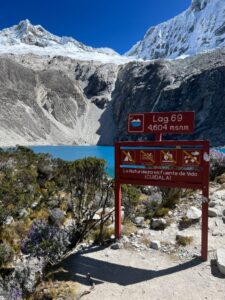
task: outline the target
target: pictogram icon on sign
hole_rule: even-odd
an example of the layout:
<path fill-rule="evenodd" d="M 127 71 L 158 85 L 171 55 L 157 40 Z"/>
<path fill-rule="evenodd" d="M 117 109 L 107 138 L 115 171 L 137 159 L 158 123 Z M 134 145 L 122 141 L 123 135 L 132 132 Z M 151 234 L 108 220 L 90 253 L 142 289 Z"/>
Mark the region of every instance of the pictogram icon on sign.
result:
<path fill-rule="evenodd" d="M 194 150 L 183 150 L 183 165 L 186 166 L 196 166 L 200 165 L 201 162 L 200 157 L 200 151 Z"/>
<path fill-rule="evenodd" d="M 125 164 L 135 164 L 136 159 L 135 158 L 136 155 L 134 154 L 136 154 L 135 151 L 127 151 L 123 150 L 122 153 L 122 163 Z"/>
<path fill-rule="evenodd" d="M 141 150 L 140 153 L 140 159 L 141 163 L 142 163 L 146 165 L 154 165 L 155 163 L 155 152 L 153 151 Z"/>
<path fill-rule="evenodd" d="M 171 150 L 161 150 L 161 164 L 164 165 L 176 165 L 177 163 L 177 151 Z"/>
<path fill-rule="evenodd" d="M 129 116 L 128 123 L 128 132 L 139 133 L 145 132 L 144 131 L 144 114 L 133 114 Z"/>

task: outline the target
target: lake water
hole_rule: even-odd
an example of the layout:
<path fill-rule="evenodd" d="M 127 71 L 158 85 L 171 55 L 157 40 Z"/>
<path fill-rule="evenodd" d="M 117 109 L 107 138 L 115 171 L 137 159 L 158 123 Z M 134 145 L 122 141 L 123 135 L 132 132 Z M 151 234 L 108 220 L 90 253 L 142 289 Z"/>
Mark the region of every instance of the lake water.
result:
<path fill-rule="evenodd" d="M 35 147 L 30 147 L 37 153 L 50 153 L 53 157 L 54 158 L 59 158 L 70 161 L 87 157 L 94 157 L 104 159 L 107 163 L 107 167 L 106 171 L 107 173 L 110 177 L 114 177 L 114 147 L 110 146 L 33 146 Z M 217 147 L 217 149 L 225 154 L 225 149 L 218 149 Z"/>
<path fill-rule="evenodd" d="M 34 146 L 30 148 L 35 152 L 38 153 L 50 153 L 53 157 L 54 158 L 59 158 L 70 161 L 79 159 L 87 157 L 94 157 L 104 159 L 107 163 L 106 173 L 111 177 L 114 177 L 114 147 L 110 146 Z"/>
<path fill-rule="evenodd" d="M 225 153 L 225 149 L 224 148 L 222 149 L 218 149 L 219 151 Z"/>

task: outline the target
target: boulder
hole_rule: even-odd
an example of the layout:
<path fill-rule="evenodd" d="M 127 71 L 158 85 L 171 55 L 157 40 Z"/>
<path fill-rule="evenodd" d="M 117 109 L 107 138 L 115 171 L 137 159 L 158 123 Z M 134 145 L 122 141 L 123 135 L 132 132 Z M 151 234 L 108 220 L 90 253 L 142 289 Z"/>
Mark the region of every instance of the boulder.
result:
<path fill-rule="evenodd" d="M 217 257 L 217 265 L 220 272 L 225 275 L 225 248 L 221 248 L 217 249 L 216 255 Z"/>
<path fill-rule="evenodd" d="M 136 235 L 143 236 L 144 235 L 144 231 L 141 229 L 137 231 L 136 234 Z"/>
<path fill-rule="evenodd" d="M 209 203 L 209 207 L 215 207 L 217 204 L 217 202 L 215 201 L 210 201 Z"/>
<path fill-rule="evenodd" d="M 96 219 L 96 221 L 101 219 L 101 218 L 97 213 L 95 214 L 94 215 L 92 219 L 93 220 L 95 221 Z"/>
<path fill-rule="evenodd" d="M 209 208 L 208 211 L 208 216 L 211 217 L 217 217 L 218 215 L 218 214 L 217 210 L 213 208 Z"/>
<path fill-rule="evenodd" d="M 6 225 L 10 225 L 14 220 L 15 219 L 11 216 L 8 216 L 5 221 L 4 224 Z"/>
<path fill-rule="evenodd" d="M 115 243 L 111 245 L 111 249 L 114 250 L 118 250 L 123 248 L 123 244 L 121 243 Z"/>
<path fill-rule="evenodd" d="M 29 212 L 24 208 L 20 210 L 18 214 L 19 214 L 19 218 L 24 218 L 28 216 L 29 214 Z"/>
<path fill-rule="evenodd" d="M 161 245 L 160 241 L 156 240 L 152 241 L 151 240 L 150 247 L 151 248 L 157 250 L 159 250 L 161 246 Z"/>
<path fill-rule="evenodd" d="M 52 224 L 57 224 L 57 225 L 61 224 L 64 220 L 65 214 L 63 210 L 62 212 L 62 210 L 58 208 L 54 208 L 54 209 L 49 210 L 49 218 L 50 222 L 54 223 Z"/>
<path fill-rule="evenodd" d="M 223 211 L 223 216 L 225 216 L 225 208 Z"/>
<path fill-rule="evenodd" d="M 144 223 L 144 217 L 135 217 L 134 222 L 136 225 L 143 225 Z"/>
<path fill-rule="evenodd" d="M 193 206 L 191 206 L 188 210 L 186 215 L 188 219 L 193 220 L 199 220 L 201 218 L 202 212 L 201 210 Z"/>
<path fill-rule="evenodd" d="M 31 204 L 31 208 L 34 209 L 38 206 L 38 202 L 36 201 Z"/>
<path fill-rule="evenodd" d="M 167 224 L 166 220 L 162 218 L 156 219 L 154 217 L 151 221 L 151 229 L 160 230 L 162 230 L 166 228 Z"/>

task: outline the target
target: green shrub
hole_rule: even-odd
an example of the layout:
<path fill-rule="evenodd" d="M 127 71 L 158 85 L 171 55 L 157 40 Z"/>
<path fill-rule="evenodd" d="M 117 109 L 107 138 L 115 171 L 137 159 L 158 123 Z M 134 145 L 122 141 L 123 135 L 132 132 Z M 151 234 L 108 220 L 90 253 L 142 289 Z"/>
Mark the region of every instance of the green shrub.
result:
<path fill-rule="evenodd" d="M 168 216 L 169 208 L 164 207 L 160 207 L 158 208 L 157 208 L 153 216 L 155 218 L 162 218 L 166 216 L 167 214 Z"/>
<path fill-rule="evenodd" d="M 182 189 L 176 188 L 162 188 L 162 198 L 163 196 L 162 206 L 166 208 L 174 209 L 175 207 L 179 202 L 182 195 Z"/>
<path fill-rule="evenodd" d="M 114 228 L 110 228 L 105 226 L 103 228 L 101 236 L 100 233 L 100 226 L 98 225 L 92 232 L 91 237 L 94 241 L 97 244 L 101 243 L 106 240 L 108 240 L 111 236 L 112 235 L 113 235 L 115 231 Z"/>
<path fill-rule="evenodd" d="M 193 239 L 193 237 L 178 236 L 176 239 L 178 245 L 181 246 L 186 246 L 192 243 Z"/>
<path fill-rule="evenodd" d="M 124 206 L 125 210 L 125 217 L 129 218 L 134 212 L 135 212 L 136 208 L 140 202 L 140 198 L 141 194 L 140 190 L 135 186 L 129 185 L 123 185 L 122 188 L 122 205 Z"/>
<path fill-rule="evenodd" d="M 214 150 L 210 150 L 210 180 L 214 180 L 217 177 L 225 173 L 225 154 L 222 152 Z"/>

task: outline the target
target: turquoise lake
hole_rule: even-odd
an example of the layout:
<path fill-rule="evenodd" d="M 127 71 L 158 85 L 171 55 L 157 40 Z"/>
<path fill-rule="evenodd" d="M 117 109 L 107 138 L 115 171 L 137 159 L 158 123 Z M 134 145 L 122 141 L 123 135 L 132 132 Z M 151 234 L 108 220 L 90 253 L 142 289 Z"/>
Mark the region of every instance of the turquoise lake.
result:
<path fill-rule="evenodd" d="M 219 151 L 225 153 L 225 149 L 219 149 Z"/>
<path fill-rule="evenodd" d="M 106 171 L 107 173 L 110 177 L 114 177 L 114 147 L 110 146 L 33 146 L 35 147 L 30 147 L 37 153 L 50 153 L 53 157 L 54 158 L 59 158 L 70 161 L 87 157 L 94 157 L 104 159 L 107 163 L 107 167 Z M 225 149 L 216 149 L 218 150 L 224 153 L 225 153 Z"/>
<path fill-rule="evenodd" d="M 59 158 L 70 161 L 79 159 L 87 157 L 94 157 L 104 159 L 107 163 L 106 173 L 111 177 L 114 177 L 114 147 L 112 146 L 34 146 L 30 148 L 35 152 L 38 153 L 49 153 L 51 154 L 53 158 Z"/>

